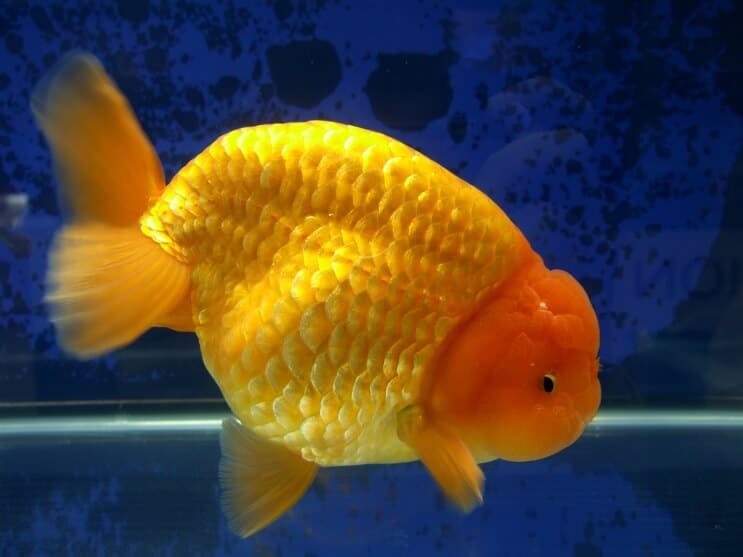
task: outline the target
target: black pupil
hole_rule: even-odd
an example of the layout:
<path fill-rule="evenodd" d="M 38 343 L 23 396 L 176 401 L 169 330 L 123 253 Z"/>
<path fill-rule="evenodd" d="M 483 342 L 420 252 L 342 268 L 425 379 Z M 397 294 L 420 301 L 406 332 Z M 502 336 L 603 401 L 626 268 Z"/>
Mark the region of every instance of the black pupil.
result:
<path fill-rule="evenodd" d="M 543 378 L 543 388 L 546 393 L 551 393 L 554 389 L 555 385 L 555 381 L 553 376 L 549 375 L 545 375 Z"/>

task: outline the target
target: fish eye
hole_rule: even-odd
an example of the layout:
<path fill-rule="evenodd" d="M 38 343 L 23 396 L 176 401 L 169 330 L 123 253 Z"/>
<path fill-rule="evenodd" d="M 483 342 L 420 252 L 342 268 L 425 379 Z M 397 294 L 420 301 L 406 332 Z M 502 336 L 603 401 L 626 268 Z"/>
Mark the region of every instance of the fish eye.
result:
<path fill-rule="evenodd" d="M 543 388 L 544 392 L 549 393 L 553 392 L 556 386 L 556 377 L 552 374 L 544 374 L 543 381 Z"/>

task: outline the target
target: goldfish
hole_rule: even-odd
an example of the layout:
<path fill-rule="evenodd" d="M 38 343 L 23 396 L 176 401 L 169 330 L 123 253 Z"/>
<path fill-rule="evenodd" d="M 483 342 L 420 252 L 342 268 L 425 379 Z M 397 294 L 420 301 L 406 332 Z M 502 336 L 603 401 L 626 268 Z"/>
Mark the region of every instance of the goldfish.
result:
<path fill-rule="evenodd" d="M 490 197 L 416 150 L 381 133 L 330 121 L 277 123 L 240 128 L 221 135 L 166 182 L 159 158 L 126 99 L 93 55 L 79 51 L 65 56 L 32 92 L 31 109 L 51 151 L 66 217 L 50 248 L 45 300 L 62 349 L 81 359 L 96 357 L 131 343 L 152 326 L 196 333 L 205 367 L 218 386 L 233 416 L 222 422 L 220 474 L 223 507 L 230 526 L 240 536 L 249 537 L 285 514 L 306 492 L 321 467 L 420 461 L 453 505 L 467 513 L 483 502 L 483 463 L 497 459 L 523 461 L 544 458 L 574 443 L 596 413 L 601 399 L 598 375 L 599 325 L 586 291 L 567 271 L 548 269 L 517 226 Z"/>

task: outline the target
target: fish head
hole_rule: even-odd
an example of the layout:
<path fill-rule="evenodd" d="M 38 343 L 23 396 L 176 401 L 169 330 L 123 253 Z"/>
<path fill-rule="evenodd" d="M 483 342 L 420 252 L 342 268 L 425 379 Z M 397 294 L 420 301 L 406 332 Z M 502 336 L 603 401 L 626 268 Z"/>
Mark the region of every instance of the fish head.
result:
<path fill-rule="evenodd" d="M 572 444 L 580 435 L 598 410 L 601 394 L 598 372 L 599 327 L 595 312 L 585 291 L 573 277 L 564 271 L 545 269 L 541 264 L 506 284 L 454 333 L 441 355 L 431 376 L 429 395 L 431 411 L 446 423 L 470 448 L 479 460 L 503 459 L 514 461 L 532 460 L 548 456 Z"/>

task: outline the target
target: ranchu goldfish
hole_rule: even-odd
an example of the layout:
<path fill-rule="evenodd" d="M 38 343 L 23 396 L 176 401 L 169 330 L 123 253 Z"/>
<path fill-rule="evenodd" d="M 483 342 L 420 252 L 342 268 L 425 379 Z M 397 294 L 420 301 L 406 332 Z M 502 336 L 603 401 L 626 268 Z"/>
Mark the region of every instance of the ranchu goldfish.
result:
<path fill-rule="evenodd" d="M 309 488 L 319 467 L 420 460 L 449 499 L 465 512 L 482 503 L 484 476 L 479 464 L 496 459 L 524 461 L 548 456 L 574 443 L 597 411 L 600 400 L 598 373 L 599 326 L 585 289 L 567 272 L 547 269 L 520 230 L 489 197 L 416 150 L 380 133 L 326 120 L 242 127 L 221 136 L 180 170 L 167 186 L 159 159 L 122 94 L 93 55 L 78 53 L 67 55 L 39 84 L 32 95 L 32 112 L 51 149 L 67 215 L 50 251 L 46 298 L 61 348 L 80 358 L 92 358 L 132 342 L 152 326 L 196 333 L 205 365 L 235 416 L 222 423 L 220 476 L 225 511 L 232 530 L 245 537 L 285 514 Z"/>

